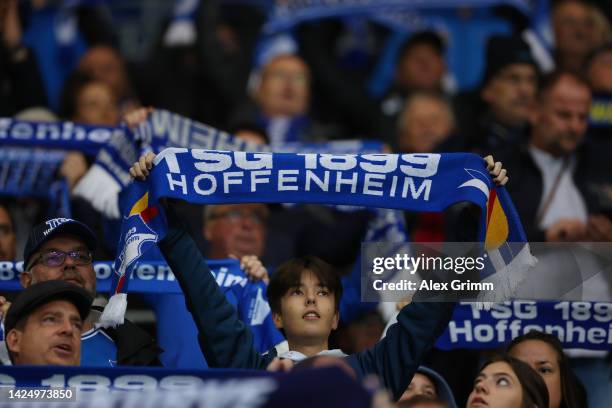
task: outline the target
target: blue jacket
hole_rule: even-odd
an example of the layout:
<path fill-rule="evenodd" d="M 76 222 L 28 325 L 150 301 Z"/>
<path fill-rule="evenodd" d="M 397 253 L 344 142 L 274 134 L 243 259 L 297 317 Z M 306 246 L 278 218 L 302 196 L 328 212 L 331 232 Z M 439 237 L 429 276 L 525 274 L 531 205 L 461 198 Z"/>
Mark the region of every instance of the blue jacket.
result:
<path fill-rule="evenodd" d="M 192 314 L 198 330 L 198 339 L 204 356 L 210 367 L 226 368 L 265 369 L 272 359 L 278 355 L 274 348 L 262 356 L 253 348 L 253 336 L 249 329 L 239 318 L 235 309 L 226 299 L 216 282 L 195 242 L 185 230 L 180 228 L 170 228 L 166 236 L 159 244 L 161 251 L 176 277 L 184 292 L 188 309 Z M 425 355 L 448 324 L 454 308 L 454 303 L 422 303 L 414 302 L 402 309 L 398 316 L 398 323 L 390 327 L 385 338 L 378 342 L 373 348 L 345 357 L 347 362 L 353 369 L 360 379 L 370 374 L 376 374 L 397 400 L 407 387 Z"/>

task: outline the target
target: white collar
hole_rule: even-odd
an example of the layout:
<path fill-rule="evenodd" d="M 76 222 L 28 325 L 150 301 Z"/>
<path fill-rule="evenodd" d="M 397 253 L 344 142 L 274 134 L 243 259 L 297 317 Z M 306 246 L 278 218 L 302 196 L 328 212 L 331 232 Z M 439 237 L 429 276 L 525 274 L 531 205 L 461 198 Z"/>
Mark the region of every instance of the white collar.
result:
<path fill-rule="evenodd" d="M 300 352 L 290 350 L 278 355 L 280 358 L 284 358 L 289 359 L 295 362 L 299 362 L 309 357 Z M 333 349 L 331 350 L 324 350 L 316 354 L 318 356 L 327 356 L 342 357 L 346 357 L 347 355 L 339 349 Z"/>

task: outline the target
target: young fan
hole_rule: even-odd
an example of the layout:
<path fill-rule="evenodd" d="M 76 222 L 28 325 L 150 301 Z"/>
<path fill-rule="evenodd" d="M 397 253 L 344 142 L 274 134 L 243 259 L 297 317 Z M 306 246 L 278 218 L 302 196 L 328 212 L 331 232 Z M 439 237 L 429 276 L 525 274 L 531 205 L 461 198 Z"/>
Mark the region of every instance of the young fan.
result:
<path fill-rule="evenodd" d="M 188 308 L 192 314 L 199 332 L 199 342 L 204 355 L 210 367 L 231 368 L 266 369 L 270 364 L 279 365 L 276 357 L 298 361 L 314 355 L 328 355 L 343 356 L 360 380 L 368 374 L 377 374 L 385 387 L 389 389 L 396 400 L 402 395 L 425 355 L 446 327 L 452 315 L 454 303 L 414 302 L 404 307 L 399 313 L 396 323 L 389 328 L 386 336 L 372 348 L 355 354 L 346 355 L 340 350 L 328 350 L 328 339 L 332 330 L 336 329 L 339 319 L 338 306 L 343 293 L 340 278 L 327 263 L 315 257 L 304 257 L 291 260 L 280 266 L 272 276 L 268 288 L 268 298 L 277 327 L 283 330 L 288 341 L 289 351 L 283 352 L 273 349 L 261 356 L 253 346 L 253 336 L 219 288 L 204 258 L 194 241 L 169 207 L 168 211 L 169 229 L 164 239 L 159 242 L 159 248 L 175 275 L 185 295 Z M 144 179 L 152 167 L 154 154 L 148 154 L 135 163 L 129 172 L 136 178 Z M 501 163 L 493 163 L 491 158 L 489 167 L 497 182 L 505 184 L 507 179 L 505 170 L 501 169 Z"/>

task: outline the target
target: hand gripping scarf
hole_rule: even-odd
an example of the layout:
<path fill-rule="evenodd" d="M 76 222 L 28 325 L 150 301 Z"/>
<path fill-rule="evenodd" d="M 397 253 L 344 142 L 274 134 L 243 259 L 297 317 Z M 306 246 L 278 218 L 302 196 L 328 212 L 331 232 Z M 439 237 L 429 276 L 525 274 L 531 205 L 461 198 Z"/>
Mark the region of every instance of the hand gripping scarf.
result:
<path fill-rule="evenodd" d="M 158 200 L 167 197 L 199 204 L 262 203 L 305 203 L 346 205 L 426 212 L 438 212 L 458 202 L 470 202 L 481 208 L 478 236 L 488 254 L 490 267 L 482 278 L 496 283 L 496 291 L 482 301 L 496 301 L 510 297 L 533 262 L 522 226 L 505 188 L 494 186 L 482 158 L 473 154 L 346 154 L 242 152 L 179 148 L 167 148 L 156 156 L 154 168 L 145 182 L 136 182 L 130 185 L 126 193 L 129 204 L 124 214 L 111 299 L 102 317 L 102 325 L 121 324 L 127 303 L 126 298 L 129 274 L 142 254 L 164 237 L 168 225 Z M 509 243 L 525 243 L 519 249 Z"/>

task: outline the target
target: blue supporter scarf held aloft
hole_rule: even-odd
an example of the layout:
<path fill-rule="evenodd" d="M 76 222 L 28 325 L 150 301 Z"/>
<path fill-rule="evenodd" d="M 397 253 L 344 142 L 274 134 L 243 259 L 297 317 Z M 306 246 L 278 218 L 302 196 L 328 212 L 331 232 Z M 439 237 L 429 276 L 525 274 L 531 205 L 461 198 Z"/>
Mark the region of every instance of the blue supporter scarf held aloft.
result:
<path fill-rule="evenodd" d="M 449 326 L 436 343 L 437 347 L 446 350 L 458 348 L 472 348 L 479 349 L 504 347 L 512 338 L 532 330 L 542 330 L 556 335 L 565 348 L 579 348 L 595 350 L 608 350 L 612 344 L 612 302 L 596 302 L 560 301 L 556 302 L 516 300 L 493 305 L 489 311 L 477 309 L 474 304 L 457 304 Z M 277 330 L 267 322 L 255 328 L 248 316 L 256 316 L 255 309 L 243 307 L 254 301 L 258 295 L 245 297 L 246 302 L 240 305 L 240 297 L 231 291 L 231 286 L 240 285 L 244 280 L 244 275 L 235 269 L 226 272 L 222 270 L 224 264 L 237 262 L 234 260 L 212 260 L 208 263 L 225 293 L 232 292 L 227 298 L 231 301 L 238 299 L 237 308 L 244 322 L 250 324 L 260 351 L 264 351 L 277 344 L 283 337 L 276 337 Z M 130 283 L 130 292 L 156 296 L 159 300 L 160 295 L 180 296 L 184 304 L 181 290 L 168 266 L 163 262 L 142 262 L 135 267 Z M 22 262 L 0 262 L 0 293 L 22 290 L 18 277 L 22 270 Z M 353 287 L 358 293 L 360 281 L 351 286 L 343 279 L 345 289 L 341 306 L 341 314 L 353 315 L 372 309 L 372 303 L 361 303 L 358 294 L 349 295 Z M 96 262 L 94 266 L 98 280 L 97 287 L 101 293 L 111 288 L 112 262 Z M 163 341 L 163 335 L 157 337 L 164 350 L 169 351 L 168 345 L 176 344 L 176 338 Z M 161 320 L 176 317 L 176 309 L 162 310 Z M 253 287 L 253 292 L 257 294 L 257 286 L 248 281 L 245 287 Z M 185 337 L 182 332 L 179 336 L 168 332 L 169 337 Z M 357 312 L 350 310 L 360 303 L 361 308 Z M 0 327 L 0 341 L 4 337 Z M 261 349 L 267 340 L 269 346 Z M 342 307 L 348 294 L 346 307 Z M 194 354 L 200 350 L 194 347 Z"/>
<path fill-rule="evenodd" d="M 132 270 L 130 291 L 134 293 L 159 294 L 182 294 L 182 290 L 178 284 L 170 268 L 165 261 L 141 261 Z M 240 268 L 239 261 L 232 259 L 217 259 L 206 261 L 222 290 L 231 290 L 237 293 L 239 289 L 231 289 L 235 286 L 248 289 L 244 292 L 251 293 L 257 293 L 260 287 L 265 287 L 249 280 L 245 274 Z M 0 292 L 17 292 L 23 289 L 20 283 L 19 276 L 23 271 L 23 262 L 6 262 L 0 262 Z M 96 261 L 93 265 L 97 280 L 96 288 L 99 293 L 109 292 L 112 282 L 113 261 Z"/>
<path fill-rule="evenodd" d="M 129 168 L 143 153 L 151 151 L 157 153 L 167 147 L 182 147 L 198 149 L 244 151 L 313 152 L 346 153 L 367 153 L 380 152 L 383 143 L 376 141 L 347 140 L 322 143 L 299 143 L 291 142 L 272 145 L 259 145 L 245 141 L 228 133 L 165 110 L 155 110 L 133 132 L 121 127 L 99 152 L 95 162 L 75 189 L 75 194 L 86 199 L 99 211 L 108 217 L 116 219 L 120 217 L 117 197 L 119 192 L 130 183 Z"/>
<path fill-rule="evenodd" d="M 77 150 L 90 155 L 96 155 L 103 146 L 110 141 L 113 133 L 122 132 L 121 128 L 95 126 L 76 124 L 72 122 L 35 122 L 25 121 L 9 118 L 0 118 L 0 144 L 31 147 L 41 147 L 71 150 Z"/>
<path fill-rule="evenodd" d="M 494 188 L 482 158 L 472 154 L 386 154 L 352 155 L 227 152 L 180 148 L 167 148 L 155 157 L 155 166 L 146 182 L 137 182 L 131 185 L 126 192 L 127 205 L 124 210 L 122 230 L 114 269 L 116 282 L 112 291 L 113 296 L 103 315 L 102 324 L 112 324 L 121 322 L 126 304 L 127 278 L 138 259 L 164 236 L 167 222 L 157 200 L 166 197 L 202 204 L 277 202 L 346 205 L 430 212 L 438 212 L 455 203 L 466 201 L 481 207 L 481 218 L 478 236 L 488 250 L 500 251 L 495 267 L 500 273 L 490 270 L 490 277 L 498 280 L 500 290 L 496 295 L 509 297 L 532 261 L 527 244 L 518 252 L 504 252 L 503 248 L 507 242 L 525 243 L 525 234 L 505 188 Z"/>
<path fill-rule="evenodd" d="M 161 359 L 167 357 L 169 365 L 176 367 L 204 368 L 206 364 L 197 343 L 197 331 L 190 315 L 186 308 L 183 294 L 171 270 L 165 262 L 140 262 L 132 271 L 130 282 L 130 292 L 153 296 L 156 300 L 152 303 L 159 325 L 172 328 L 172 330 L 158 330 L 158 342 L 165 351 Z M 240 267 L 239 261 L 231 259 L 209 260 L 208 263 L 216 280 L 227 299 L 236 309 L 241 320 L 249 326 L 254 336 L 255 347 L 262 353 L 284 341 L 284 338 L 274 325 L 266 295 L 266 288 L 263 283 L 250 281 Z M 0 292 L 15 292 L 23 290 L 19 280 L 19 275 L 23 270 L 23 262 L 0 262 Z M 95 262 L 94 269 L 97 279 L 97 291 L 101 293 L 110 291 L 112 284 L 112 262 Z M 102 338 L 96 339 L 92 332 L 86 340 L 92 343 L 101 341 L 106 348 L 108 343 Z M 95 365 L 101 365 L 96 360 Z"/>
<path fill-rule="evenodd" d="M 557 336 L 565 348 L 579 348 L 595 350 L 609 350 L 612 346 L 612 302 L 571 302 L 567 301 L 551 302 L 515 301 L 495 304 L 487 311 L 479 310 L 472 304 L 461 304 L 457 306 L 447 329 L 437 341 L 436 346 L 445 350 L 457 348 L 493 349 L 506 346 L 512 339 L 533 330 L 544 331 Z"/>
<path fill-rule="evenodd" d="M 34 197 L 46 200 L 48 204 L 47 209 L 47 216 L 51 218 L 56 217 L 70 217 L 70 212 L 69 190 L 67 182 L 63 179 L 56 179 L 56 173 L 64 159 L 65 153 L 61 151 L 50 151 L 11 146 L 0 149 L 0 195 L 23 197 Z"/>
<path fill-rule="evenodd" d="M 382 10 L 386 10 L 390 12 L 399 12 L 446 8 L 451 9 L 462 7 L 490 7 L 500 5 L 511 5 L 525 13 L 529 13 L 532 7 L 527 0 L 432 0 L 425 1 L 418 0 L 312 0 L 305 2 L 277 2 L 264 28 L 266 35 L 290 29 L 303 22 L 318 20 L 323 18 L 353 16 L 370 16 L 375 15 Z"/>
<path fill-rule="evenodd" d="M 220 150 L 301 152 L 359 153 L 378 152 L 382 150 L 382 143 L 375 141 L 347 140 L 324 143 L 299 143 L 288 141 L 271 146 L 254 144 L 235 137 L 228 133 L 177 114 L 164 110 L 155 110 L 149 116 L 133 133 L 123 125 L 111 127 L 84 125 L 71 122 L 33 122 L 7 118 L 0 118 L 0 145 L 5 145 L 70 150 L 76 150 L 88 155 L 97 155 L 95 163 L 77 187 L 76 193 L 92 202 L 95 208 L 106 214 L 105 205 L 96 205 L 108 195 L 113 195 L 115 202 L 117 193 L 130 182 L 129 168 L 143 152 L 151 151 L 158 152 L 167 147 L 182 147 Z"/>

